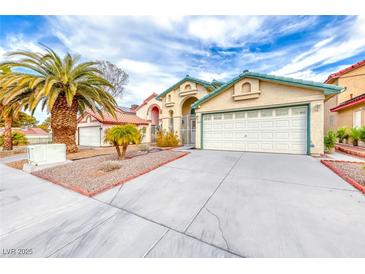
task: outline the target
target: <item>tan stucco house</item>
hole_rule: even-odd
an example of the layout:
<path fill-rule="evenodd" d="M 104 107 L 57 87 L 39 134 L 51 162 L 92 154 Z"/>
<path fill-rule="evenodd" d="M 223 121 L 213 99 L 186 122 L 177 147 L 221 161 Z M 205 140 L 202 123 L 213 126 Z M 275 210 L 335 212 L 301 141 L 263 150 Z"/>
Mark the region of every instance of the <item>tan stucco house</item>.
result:
<path fill-rule="evenodd" d="M 119 107 L 116 111 L 116 117 L 111 116 L 109 113 L 103 111 L 102 116 L 90 110 L 86 110 L 78 119 L 76 138 L 78 145 L 83 146 L 91 146 L 95 147 L 104 146 L 110 146 L 109 143 L 104 142 L 105 132 L 108 128 L 116 125 L 135 124 L 142 132 L 146 132 L 146 130 L 149 124 L 147 121 L 137 116 L 135 111 L 136 110 L 124 107 Z"/>
<path fill-rule="evenodd" d="M 341 93 L 330 96 L 325 100 L 325 133 L 329 130 L 336 130 L 340 127 L 348 127 L 346 128 L 359 127 L 365 125 L 365 60 L 357 63 L 338 72 L 331 74 L 324 83 L 337 85 L 345 87 L 345 91 Z"/>
<path fill-rule="evenodd" d="M 193 144 L 196 148 L 207 149 L 248 151 L 301 154 L 323 154 L 324 102 L 326 98 L 338 94 L 344 89 L 340 86 L 244 71 L 242 74 L 225 83 L 217 81 L 209 82 L 187 76 L 154 98 L 159 110 L 159 118 L 162 129 L 176 132 L 183 144 Z M 141 117 L 147 120 L 147 116 L 139 116 Z"/>

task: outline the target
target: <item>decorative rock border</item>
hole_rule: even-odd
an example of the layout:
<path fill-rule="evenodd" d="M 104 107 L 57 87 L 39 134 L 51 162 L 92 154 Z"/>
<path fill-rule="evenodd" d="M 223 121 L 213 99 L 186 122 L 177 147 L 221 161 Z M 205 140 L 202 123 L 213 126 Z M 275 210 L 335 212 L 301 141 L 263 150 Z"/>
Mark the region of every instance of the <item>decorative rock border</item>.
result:
<path fill-rule="evenodd" d="M 359 164 L 359 162 L 346 161 L 334 160 L 321 160 L 322 165 L 323 164 L 339 176 L 354 187 L 360 191 L 365 194 L 365 186 L 362 185 L 358 183 L 353 179 L 347 175 L 339 169 L 331 165 L 331 162 L 337 162 L 350 163 L 354 163 Z"/>
<path fill-rule="evenodd" d="M 56 180 L 45 175 L 39 175 L 41 174 L 34 175 L 47 181 L 61 186 L 71 190 L 79 193 L 83 195 L 91 197 L 97 194 L 99 194 L 112 188 L 127 182 L 138 177 L 147 173 L 164 165 L 174 161 L 185 156 L 189 154 L 189 152 L 181 152 L 181 154 L 174 158 L 170 159 L 166 161 L 153 166 L 137 174 L 123 179 L 113 183 L 105 186 L 95 191 L 91 192 L 89 192 L 79 187 L 75 186 L 71 186 L 64 183 Z"/>

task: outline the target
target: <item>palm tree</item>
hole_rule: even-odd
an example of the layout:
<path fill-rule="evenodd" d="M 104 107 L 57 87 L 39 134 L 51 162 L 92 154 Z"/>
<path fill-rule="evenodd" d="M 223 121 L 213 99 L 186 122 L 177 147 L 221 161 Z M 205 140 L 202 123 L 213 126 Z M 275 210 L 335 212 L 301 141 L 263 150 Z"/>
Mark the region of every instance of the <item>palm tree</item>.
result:
<path fill-rule="evenodd" d="M 4 100 L 6 99 L 7 89 L 0 84 L 0 109 L 1 117 L 4 121 L 4 131 L 3 150 L 13 150 L 12 129 L 13 120 L 18 117 L 20 112 L 25 105 L 25 100 L 29 94 L 29 91 L 15 97 L 9 101 Z M 0 66 L 0 76 L 10 75 L 11 71 L 9 67 L 5 66 Z M 11 87 L 7 88 L 10 89 Z"/>
<path fill-rule="evenodd" d="M 105 136 L 105 142 L 108 142 L 115 146 L 118 155 L 118 159 L 123 160 L 124 160 L 128 145 L 133 142 L 134 143 L 138 144 L 140 141 L 141 135 L 138 129 L 135 125 L 129 124 L 121 126 L 115 126 L 107 130 Z M 122 146 L 122 152 L 120 151 L 120 147 L 118 146 Z"/>
<path fill-rule="evenodd" d="M 78 149 L 75 141 L 75 137 L 77 126 L 77 116 L 78 112 L 82 113 L 88 108 L 102 116 L 102 109 L 114 115 L 117 105 L 111 94 L 106 91 L 106 88 L 114 88 L 102 75 L 97 66 L 98 62 L 79 62 L 80 57 L 66 54 L 63 59 L 48 47 L 44 47 L 45 52 L 41 53 L 35 53 L 27 51 L 21 51 L 13 52 L 7 55 L 20 58 L 16 61 L 10 61 L 3 63 L 11 68 L 21 68 L 23 72 L 14 72 L 8 75 L 0 76 L 0 87 L 2 84 L 5 88 L 12 87 L 8 89 L 5 102 L 8 102 L 25 93 L 30 89 L 31 93 L 27 102 L 27 106 L 33 113 L 36 107 L 41 103 L 43 111 L 46 106 L 51 115 L 51 126 L 54 143 L 62 143 L 66 144 L 67 152 L 77 152 Z"/>

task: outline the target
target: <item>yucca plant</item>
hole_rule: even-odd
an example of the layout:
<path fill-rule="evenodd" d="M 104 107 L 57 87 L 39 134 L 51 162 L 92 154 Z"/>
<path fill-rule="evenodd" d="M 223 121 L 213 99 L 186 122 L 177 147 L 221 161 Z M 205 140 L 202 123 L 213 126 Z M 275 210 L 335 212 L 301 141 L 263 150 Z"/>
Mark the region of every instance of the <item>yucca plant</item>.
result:
<path fill-rule="evenodd" d="M 27 107 L 33 112 L 40 103 L 43 111 L 46 106 L 51 115 L 51 126 L 54 143 L 62 143 L 66 144 L 67 152 L 77 152 L 77 148 L 75 137 L 77 126 L 77 116 L 78 112 L 82 113 L 87 108 L 102 115 L 102 109 L 115 116 L 116 103 L 113 97 L 105 89 L 114 87 L 102 76 L 102 73 L 97 69 L 98 62 L 80 62 L 80 56 L 74 56 L 68 53 L 62 58 L 50 48 L 44 46 L 44 52 L 40 53 L 36 53 L 28 51 L 19 51 L 8 54 L 8 56 L 18 58 L 16 61 L 9 61 L 2 63 L 10 68 L 22 68 L 21 72 L 14 72 L 0 76 L 0 85 L 6 89 L 5 103 L 12 101 L 18 96 L 31 92 L 27 102 Z"/>
<path fill-rule="evenodd" d="M 325 151 L 327 152 L 331 152 L 335 146 L 336 142 L 336 134 L 331 130 L 327 132 L 327 133 L 324 137 L 324 141 Z"/>
<path fill-rule="evenodd" d="M 349 137 L 348 131 L 346 127 L 340 127 L 342 128 L 338 128 L 336 132 L 336 137 L 338 138 L 339 142 L 339 143 L 343 143 L 343 141 Z"/>
<path fill-rule="evenodd" d="M 119 126 L 115 126 L 106 130 L 105 137 L 105 142 L 107 142 L 115 146 L 118 155 L 118 159 L 123 160 L 124 160 L 128 145 L 132 143 L 139 144 L 139 143 L 141 136 L 140 132 L 136 126 L 132 124 L 126 124 L 128 125 Z M 120 151 L 120 146 L 122 147 L 122 151 Z"/>
<path fill-rule="evenodd" d="M 360 128 L 351 128 L 350 133 L 349 135 L 352 141 L 353 145 L 354 146 L 358 146 L 358 141 L 359 141 L 361 136 L 361 132 Z"/>

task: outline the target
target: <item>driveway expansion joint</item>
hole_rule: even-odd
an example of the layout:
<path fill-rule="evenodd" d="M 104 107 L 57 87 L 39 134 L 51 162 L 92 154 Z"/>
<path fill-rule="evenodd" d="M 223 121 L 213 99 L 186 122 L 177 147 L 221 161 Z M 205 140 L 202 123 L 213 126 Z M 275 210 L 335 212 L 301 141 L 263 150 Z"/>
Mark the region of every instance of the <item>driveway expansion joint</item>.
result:
<path fill-rule="evenodd" d="M 238 157 L 238 158 L 232 166 L 228 171 L 227 173 L 222 179 L 219 183 L 217 187 L 213 192 L 208 198 L 201 208 L 199 210 L 192 220 L 187 226 L 184 231 L 185 234 L 189 228 L 196 219 L 204 207 L 206 206 L 210 199 L 211 199 L 221 186 L 225 180 L 231 172 L 233 169 L 238 163 L 241 159 L 244 154 L 245 153 L 241 153 L 240 157 Z"/>
<path fill-rule="evenodd" d="M 151 246 L 143 256 L 144 259 L 158 244 L 165 236 L 170 230 L 171 229 L 167 229 L 157 241 L 151 245 Z"/>
<path fill-rule="evenodd" d="M 95 229 L 108 221 L 116 215 L 119 213 L 117 212 L 116 212 L 109 217 L 99 223 L 96 224 L 88 230 L 67 243 L 61 247 L 52 252 L 47 256 L 46 257 L 48 258 L 52 256 L 58 252 L 59 251 L 73 243 L 79 239 L 83 238 L 84 237 L 89 233 Z"/>
<path fill-rule="evenodd" d="M 192 235 L 186 234 L 185 231 L 180 231 L 176 229 L 148 218 L 131 211 L 127 209 L 110 204 L 107 203 L 96 199 L 92 197 L 89 197 L 92 199 L 103 204 L 105 204 L 111 207 L 116 208 L 120 210 L 133 215 L 137 217 L 141 218 L 145 220 L 161 226 L 167 228 L 167 229 L 183 235 L 198 241 L 202 243 L 218 249 L 222 251 L 226 252 L 238 257 L 244 258 L 245 257 L 241 255 L 232 251 L 225 249 L 221 247 L 205 241 L 196 237 Z"/>

